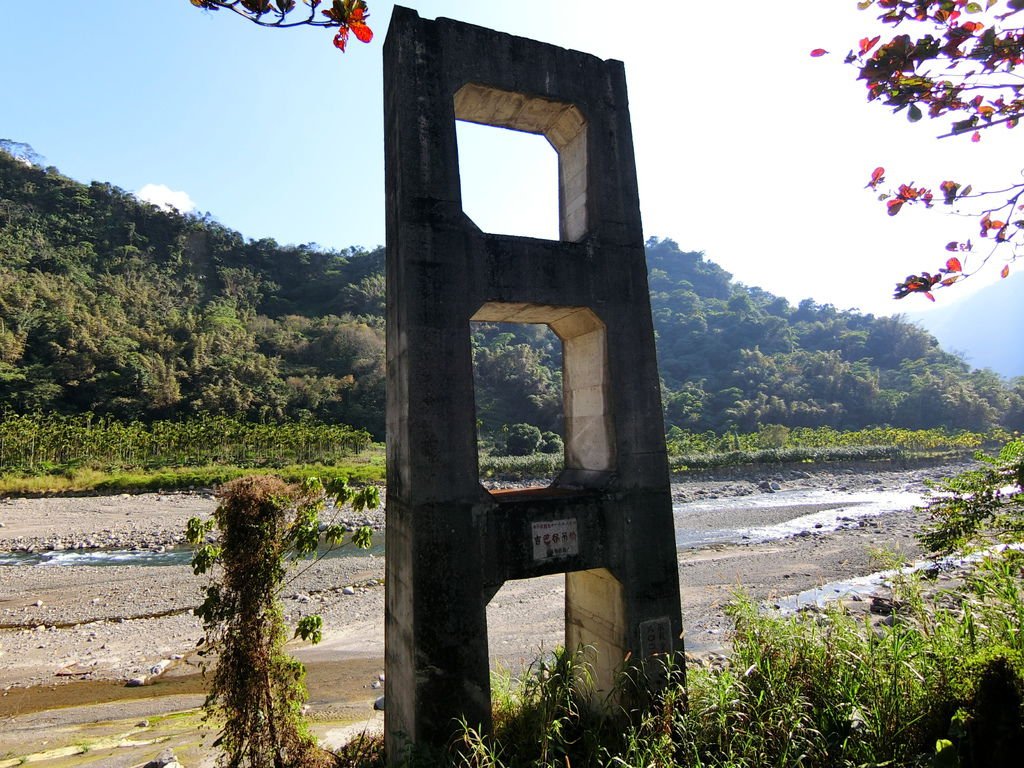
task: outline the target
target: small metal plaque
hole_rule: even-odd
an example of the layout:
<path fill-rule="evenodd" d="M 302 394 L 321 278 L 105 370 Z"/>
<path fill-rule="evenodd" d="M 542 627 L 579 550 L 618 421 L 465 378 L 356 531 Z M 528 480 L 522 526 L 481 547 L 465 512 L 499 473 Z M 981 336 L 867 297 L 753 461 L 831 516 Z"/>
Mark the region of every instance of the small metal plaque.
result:
<path fill-rule="evenodd" d="M 531 533 L 533 544 L 533 560 L 538 561 L 579 555 L 578 527 L 576 518 L 533 522 Z"/>
<path fill-rule="evenodd" d="M 660 617 L 655 619 L 647 620 L 639 624 L 642 657 L 646 658 L 655 655 L 672 653 L 673 645 L 671 630 L 671 623 L 669 617 Z"/>

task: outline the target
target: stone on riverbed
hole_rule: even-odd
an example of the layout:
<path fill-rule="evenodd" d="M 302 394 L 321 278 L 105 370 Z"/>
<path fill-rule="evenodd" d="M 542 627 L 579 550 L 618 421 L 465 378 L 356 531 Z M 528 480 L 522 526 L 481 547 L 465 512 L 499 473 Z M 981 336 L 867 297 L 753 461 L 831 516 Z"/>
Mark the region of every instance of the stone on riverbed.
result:
<path fill-rule="evenodd" d="M 174 752 L 170 749 L 166 749 L 158 755 L 157 758 L 144 764 L 143 768 L 182 768 L 182 764 L 178 761 Z"/>

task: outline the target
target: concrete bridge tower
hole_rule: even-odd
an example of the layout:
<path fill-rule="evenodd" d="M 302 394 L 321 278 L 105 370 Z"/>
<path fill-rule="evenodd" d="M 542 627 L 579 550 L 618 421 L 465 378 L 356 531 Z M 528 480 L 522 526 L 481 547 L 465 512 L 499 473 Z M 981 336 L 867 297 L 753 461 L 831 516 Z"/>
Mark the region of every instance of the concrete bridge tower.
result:
<path fill-rule="evenodd" d="M 412 10 L 395 7 L 384 50 L 387 211 L 387 497 L 386 740 L 390 762 L 397 761 L 408 743 L 445 744 L 459 717 L 489 729 L 491 702 L 485 606 L 505 581 L 565 572 L 565 644 L 589 649 L 598 687 L 608 690 L 627 656 L 635 661 L 682 650 L 679 587 L 666 450 L 623 64 L 446 19 L 423 20 Z M 516 492 L 491 493 L 479 484 L 470 321 L 547 323 L 563 344 L 564 470 L 549 487 Z M 559 155 L 559 241 L 485 234 L 462 210 L 455 120 L 461 120 L 544 135 Z"/>

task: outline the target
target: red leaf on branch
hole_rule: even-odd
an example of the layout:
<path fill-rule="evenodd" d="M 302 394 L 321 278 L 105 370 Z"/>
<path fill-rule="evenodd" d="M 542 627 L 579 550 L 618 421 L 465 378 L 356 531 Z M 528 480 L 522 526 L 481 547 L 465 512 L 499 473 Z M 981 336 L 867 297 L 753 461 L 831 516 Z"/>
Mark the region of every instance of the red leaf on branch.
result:
<path fill-rule="evenodd" d="M 875 168 L 871 175 L 870 180 L 867 187 L 874 189 L 884 180 L 884 174 L 885 172 L 884 167 L 879 166 Z"/>
<path fill-rule="evenodd" d="M 980 132 L 976 131 L 975 131 L 971 138 L 971 141 L 975 143 L 979 142 L 981 138 L 981 136 Z"/>
<path fill-rule="evenodd" d="M 339 29 L 333 40 L 333 45 L 343 52 L 345 51 L 350 33 L 355 35 L 358 40 L 365 43 L 373 39 L 373 31 L 366 25 L 365 20 L 368 15 L 365 2 L 361 0 L 334 0 L 331 8 L 323 11 L 323 15 L 339 24 Z"/>
<path fill-rule="evenodd" d="M 887 201 L 886 205 L 888 215 L 892 216 L 896 216 L 906 201 L 901 198 L 894 198 Z"/>
<path fill-rule="evenodd" d="M 962 272 L 962 265 L 960 261 L 957 257 L 952 257 L 947 260 L 946 265 L 946 271 L 951 272 Z M 950 250 L 949 247 L 947 244 L 947 249 Z"/>
<path fill-rule="evenodd" d="M 811 57 L 820 57 L 825 55 L 829 53 L 826 49 L 820 48 L 816 48 L 811 51 L 810 54 Z"/>
<path fill-rule="evenodd" d="M 859 43 L 860 49 L 860 53 L 863 55 L 872 49 L 880 40 L 880 36 L 876 36 L 872 38 L 862 38 Z"/>
<path fill-rule="evenodd" d="M 915 200 L 923 190 L 913 187 L 912 185 L 902 184 L 899 188 L 898 193 L 899 197 L 905 200 Z"/>
<path fill-rule="evenodd" d="M 353 33 L 360 42 L 367 43 L 371 41 L 373 37 L 373 31 L 366 24 L 360 23 L 350 26 Z"/>
<path fill-rule="evenodd" d="M 930 290 L 942 280 L 941 275 L 932 275 L 927 272 L 923 272 L 919 275 L 910 275 L 901 283 L 897 283 L 894 293 L 894 298 L 900 300 L 911 293 L 920 292 L 930 297 Z"/>
<path fill-rule="evenodd" d="M 1007 263 L 1002 269 L 1000 275 L 1001 273 L 1001 278 L 1005 278 L 1008 277 L 1009 273 L 1009 266 Z"/>
<path fill-rule="evenodd" d="M 931 302 L 935 302 L 935 298 L 931 292 L 924 292 L 924 296 Z"/>
<path fill-rule="evenodd" d="M 370 42 L 373 37 L 373 31 L 365 24 L 365 11 L 360 7 L 355 7 L 350 15 L 347 23 L 352 32 L 358 40 L 364 43 Z"/>

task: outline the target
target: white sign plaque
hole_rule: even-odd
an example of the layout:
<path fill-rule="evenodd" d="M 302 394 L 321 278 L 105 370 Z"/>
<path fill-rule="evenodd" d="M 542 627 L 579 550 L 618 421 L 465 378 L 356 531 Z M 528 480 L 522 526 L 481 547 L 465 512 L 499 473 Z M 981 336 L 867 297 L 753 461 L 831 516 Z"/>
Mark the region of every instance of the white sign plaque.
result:
<path fill-rule="evenodd" d="M 578 531 L 576 518 L 533 522 L 531 532 L 533 543 L 533 561 L 539 561 L 576 555 L 579 553 Z"/>
<path fill-rule="evenodd" d="M 660 617 L 639 623 L 642 656 L 646 658 L 653 655 L 671 653 L 673 649 L 673 645 L 671 633 L 671 623 L 669 617 Z"/>

